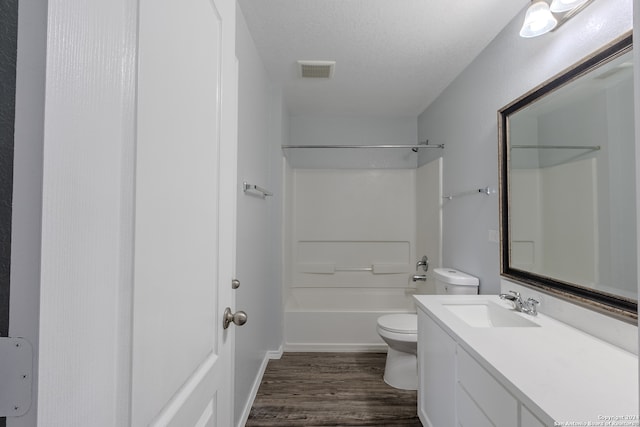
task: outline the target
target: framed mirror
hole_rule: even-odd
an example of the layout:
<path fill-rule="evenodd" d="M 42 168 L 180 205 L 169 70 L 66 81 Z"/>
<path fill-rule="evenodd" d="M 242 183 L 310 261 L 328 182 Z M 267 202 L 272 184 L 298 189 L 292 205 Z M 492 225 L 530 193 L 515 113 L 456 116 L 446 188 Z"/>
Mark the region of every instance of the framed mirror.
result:
<path fill-rule="evenodd" d="M 629 33 L 512 102 L 499 111 L 501 270 L 502 276 L 637 323 L 637 287 L 636 190 L 632 37 Z"/>

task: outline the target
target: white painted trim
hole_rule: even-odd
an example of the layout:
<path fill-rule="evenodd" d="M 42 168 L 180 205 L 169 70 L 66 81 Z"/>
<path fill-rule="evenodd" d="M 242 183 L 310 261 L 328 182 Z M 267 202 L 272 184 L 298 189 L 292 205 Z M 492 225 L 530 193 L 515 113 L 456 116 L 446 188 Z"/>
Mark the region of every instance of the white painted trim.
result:
<path fill-rule="evenodd" d="M 193 394 L 195 389 L 207 376 L 216 363 L 218 356 L 216 353 L 210 353 L 209 355 L 201 365 L 172 398 L 169 402 L 163 409 L 156 419 L 150 424 L 153 426 L 167 426 L 176 415 L 185 405 L 185 404 Z"/>
<path fill-rule="evenodd" d="M 45 4 L 47 21 L 44 120 L 44 153 L 42 159 L 42 216 L 40 297 L 39 302 L 39 338 L 37 424 L 42 427 L 62 425 L 90 425 L 95 427 L 129 425 L 130 375 L 130 335 L 133 237 L 132 232 L 133 217 L 135 126 L 135 96 L 137 40 L 137 1 L 125 0 L 88 3 L 82 0 L 50 0 Z M 85 25 L 99 21 L 102 25 Z"/>
<path fill-rule="evenodd" d="M 213 406 L 214 408 L 214 402 L 215 401 L 211 400 L 206 407 L 204 411 L 198 421 L 196 422 L 195 427 L 205 427 L 211 424 L 209 424 L 213 417 L 214 413 Z"/>
<path fill-rule="evenodd" d="M 16 63 L 16 82 L 13 183 L 9 321 L 9 336 L 25 338 L 33 345 L 32 403 L 27 413 L 19 417 L 7 417 L 6 427 L 30 427 L 37 424 L 38 397 L 39 335 L 39 317 L 41 248 L 43 153 L 47 23 L 47 2 L 18 2 L 18 47 Z"/>
<path fill-rule="evenodd" d="M 280 345 L 278 349 L 276 350 L 267 351 L 266 356 L 271 360 L 277 360 L 281 358 L 284 352 L 283 347 L 283 345 Z"/>
<path fill-rule="evenodd" d="M 636 156 L 635 161 L 636 171 L 640 169 L 640 133 L 638 130 L 640 127 L 640 55 L 634 55 L 634 102 L 635 109 L 634 113 L 635 123 L 635 150 Z M 640 242 L 640 175 L 636 173 L 636 239 Z M 640 7 L 634 7 L 639 4 L 636 1 L 633 8 L 633 43 L 637 45 L 640 34 Z M 636 254 L 637 258 L 637 262 L 636 266 L 638 277 L 640 277 L 640 251 Z M 640 343 L 640 329 L 639 327 L 636 336 Z M 640 295 L 640 281 L 638 281 L 638 292 Z M 640 377 L 638 383 L 640 387 Z M 640 367 L 640 358 L 639 360 L 639 369 Z"/>
<path fill-rule="evenodd" d="M 285 343 L 285 352 L 364 352 L 386 352 L 389 347 L 385 344 L 373 343 L 355 344 L 333 343 Z"/>
<path fill-rule="evenodd" d="M 237 427 L 243 427 L 247 421 L 252 407 L 256 397 L 269 360 L 282 358 L 283 352 L 283 348 L 282 345 L 276 350 L 266 352 L 253 384 L 251 388 L 249 397 L 241 414 L 238 421 Z"/>

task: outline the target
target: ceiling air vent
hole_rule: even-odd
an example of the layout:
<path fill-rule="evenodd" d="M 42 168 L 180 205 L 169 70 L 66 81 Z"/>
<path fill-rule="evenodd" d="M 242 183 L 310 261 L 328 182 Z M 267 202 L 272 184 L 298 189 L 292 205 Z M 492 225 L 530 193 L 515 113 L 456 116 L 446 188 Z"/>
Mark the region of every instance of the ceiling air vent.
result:
<path fill-rule="evenodd" d="M 306 61 L 300 60 L 298 62 L 300 73 L 300 77 L 305 78 L 321 78 L 328 79 L 333 77 L 333 74 L 335 65 L 335 61 Z"/>

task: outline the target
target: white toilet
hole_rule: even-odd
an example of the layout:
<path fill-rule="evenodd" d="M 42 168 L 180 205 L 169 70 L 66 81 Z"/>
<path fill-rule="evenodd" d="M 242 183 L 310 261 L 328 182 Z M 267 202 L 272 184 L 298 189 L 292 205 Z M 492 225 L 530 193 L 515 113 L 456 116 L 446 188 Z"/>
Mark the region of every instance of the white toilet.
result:
<path fill-rule="evenodd" d="M 417 370 L 417 314 L 405 313 L 380 316 L 377 321 L 377 332 L 388 345 L 388 349 L 384 377 L 384 381 L 391 386 L 399 389 L 410 390 L 417 390 L 418 381 Z M 433 272 L 436 288 L 436 294 L 477 294 L 479 282 L 477 278 L 451 268 L 435 268 Z"/>

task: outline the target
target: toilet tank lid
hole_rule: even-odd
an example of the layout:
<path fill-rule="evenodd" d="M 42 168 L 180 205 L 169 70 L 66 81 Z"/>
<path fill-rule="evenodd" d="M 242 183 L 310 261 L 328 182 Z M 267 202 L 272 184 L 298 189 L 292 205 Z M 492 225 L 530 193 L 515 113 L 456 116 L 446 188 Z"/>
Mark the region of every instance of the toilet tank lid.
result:
<path fill-rule="evenodd" d="M 456 285 L 469 286 L 478 286 L 479 282 L 478 278 L 452 268 L 436 268 L 433 270 L 436 279 L 448 284 Z"/>

